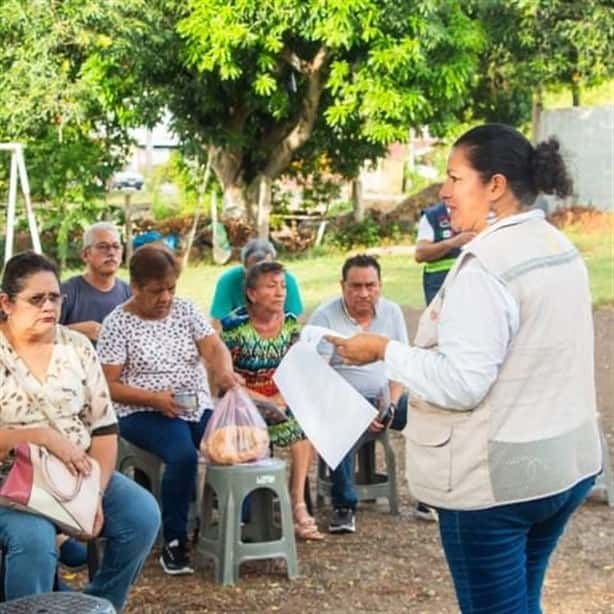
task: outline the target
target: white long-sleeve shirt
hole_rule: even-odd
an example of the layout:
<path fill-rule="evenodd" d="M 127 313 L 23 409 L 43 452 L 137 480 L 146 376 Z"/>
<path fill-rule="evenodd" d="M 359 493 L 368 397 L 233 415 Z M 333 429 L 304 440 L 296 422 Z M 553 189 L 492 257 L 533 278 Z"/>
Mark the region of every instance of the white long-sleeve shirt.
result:
<path fill-rule="evenodd" d="M 412 347 L 393 341 L 388 342 L 384 360 L 389 371 L 389 377 L 406 385 L 412 393 L 427 401 L 446 408 L 460 410 L 473 409 L 483 400 L 496 378 L 498 371 L 506 356 L 511 342 L 519 327 L 519 306 L 515 299 L 500 279 L 485 269 L 475 259 L 468 262 L 459 272 L 455 280 L 447 289 L 439 319 L 438 332 L 438 348 L 434 350 Z M 529 217 L 543 217 L 542 210 L 534 210 L 502 219 L 491 226 L 469 243 L 468 247 L 496 229 Z"/>

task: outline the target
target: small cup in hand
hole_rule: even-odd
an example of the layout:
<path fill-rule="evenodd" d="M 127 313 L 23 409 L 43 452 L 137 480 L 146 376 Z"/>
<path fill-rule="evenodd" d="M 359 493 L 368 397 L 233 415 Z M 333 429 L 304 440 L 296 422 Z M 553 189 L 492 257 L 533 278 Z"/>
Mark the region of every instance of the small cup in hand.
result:
<path fill-rule="evenodd" d="M 194 411 L 198 409 L 198 396 L 196 392 L 192 391 L 179 391 L 174 394 L 174 398 L 176 402 L 180 405 L 187 411 Z"/>

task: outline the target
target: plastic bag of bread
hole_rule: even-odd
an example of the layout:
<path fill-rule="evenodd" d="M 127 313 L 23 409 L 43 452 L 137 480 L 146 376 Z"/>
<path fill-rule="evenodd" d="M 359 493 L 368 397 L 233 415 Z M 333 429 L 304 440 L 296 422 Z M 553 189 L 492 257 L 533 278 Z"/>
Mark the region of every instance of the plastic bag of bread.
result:
<path fill-rule="evenodd" d="M 228 465 L 256 461 L 269 456 L 269 438 L 266 425 L 258 410 L 246 392 L 237 386 L 227 391 L 217 404 L 205 431 L 200 448 L 205 457 L 210 463 Z"/>

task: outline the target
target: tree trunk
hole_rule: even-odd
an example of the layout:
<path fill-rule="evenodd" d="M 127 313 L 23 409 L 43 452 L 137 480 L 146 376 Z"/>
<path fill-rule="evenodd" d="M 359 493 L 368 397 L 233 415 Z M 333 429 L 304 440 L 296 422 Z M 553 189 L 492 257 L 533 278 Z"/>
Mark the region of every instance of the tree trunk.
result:
<path fill-rule="evenodd" d="M 222 209 L 224 218 L 243 219 L 248 218 L 248 201 L 245 192 L 245 186 L 242 184 L 230 183 L 232 184 L 222 184 L 223 188 L 223 204 Z"/>
<path fill-rule="evenodd" d="M 257 228 L 259 238 L 268 240 L 269 236 L 269 223 L 272 201 L 272 179 L 264 174 L 260 174 L 257 180 L 258 188 Z"/>
<path fill-rule="evenodd" d="M 581 104 L 581 89 L 579 81 L 575 79 L 572 79 L 571 87 L 572 95 L 572 107 L 579 107 Z"/>
<path fill-rule="evenodd" d="M 271 208 L 271 189 L 273 180 L 280 176 L 287 168 L 295 151 L 305 143 L 311 135 L 318 112 L 319 104 L 324 85 L 323 71 L 330 59 L 330 51 L 324 46 L 317 50 L 311 60 L 303 60 L 289 49 L 284 49 L 281 54 L 284 60 L 305 77 L 305 91 L 298 114 L 291 123 L 281 122 L 260 139 L 261 151 L 266 154 L 266 163 L 257 170 L 257 177 L 246 186 L 244 152 L 238 147 L 213 146 L 210 151 L 213 158 L 212 165 L 218 179 L 223 188 L 224 198 L 223 210 L 225 217 L 248 219 L 249 222 L 256 225 L 260 236 L 268 236 L 269 216 Z M 247 115 L 245 111 L 232 128 L 236 131 Z"/>
<path fill-rule="evenodd" d="M 238 219 L 248 218 L 253 220 L 253 210 L 250 210 L 250 204 L 246 196 L 246 187 L 243 174 L 244 170 L 243 166 L 244 162 L 243 153 L 239 150 L 231 148 L 215 147 L 210 147 L 208 153 L 211 157 L 212 167 L 223 190 L 223 217 Z"/>
<path fill-rule="evenodd" d="M 354 178 L 351 183 L 351 197 L 353 209 L 354 222 L 359 223 L 364 221 L 365 213 L 364 203 L 362 199 L 362 186 L 359 178 Z"/>
<path fill-rule="evenodd" d="M 533 94 L 532 99 L 532 122 L 531 131 L 533 144 L 536 145 L 539 139 L 539 134 L 538 136 L 541 115 L 543 108 L 543 90 L 540 86 Z"/>

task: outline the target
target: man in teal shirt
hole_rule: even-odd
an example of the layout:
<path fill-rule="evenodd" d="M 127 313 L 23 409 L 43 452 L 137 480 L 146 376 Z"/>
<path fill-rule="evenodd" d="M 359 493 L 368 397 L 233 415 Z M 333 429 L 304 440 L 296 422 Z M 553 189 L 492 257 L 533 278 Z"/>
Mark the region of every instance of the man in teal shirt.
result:
<path fill-rule="evenodd" d="M 217 281 L 212 302 L 209 313 L 212 319 L 212 324 L 219 332 L 220 328 L 219 321 L 230 312 L 246 303 L 244 283 L 246 269 L 253 265 L 266 260 L 273 261 L 277 256 L 275 248 L 269 241 L 261 239 L 252 239 L 241 249 L 241 260 L 243 264 L 232 267 L 220 275 Z M 303 306 L 297 280 L 292 274 L 287 271 L 285 273 L 286 289 L 286 296 L 284 310 L 293 314 L 298 317 L 303 313 Z"/>

